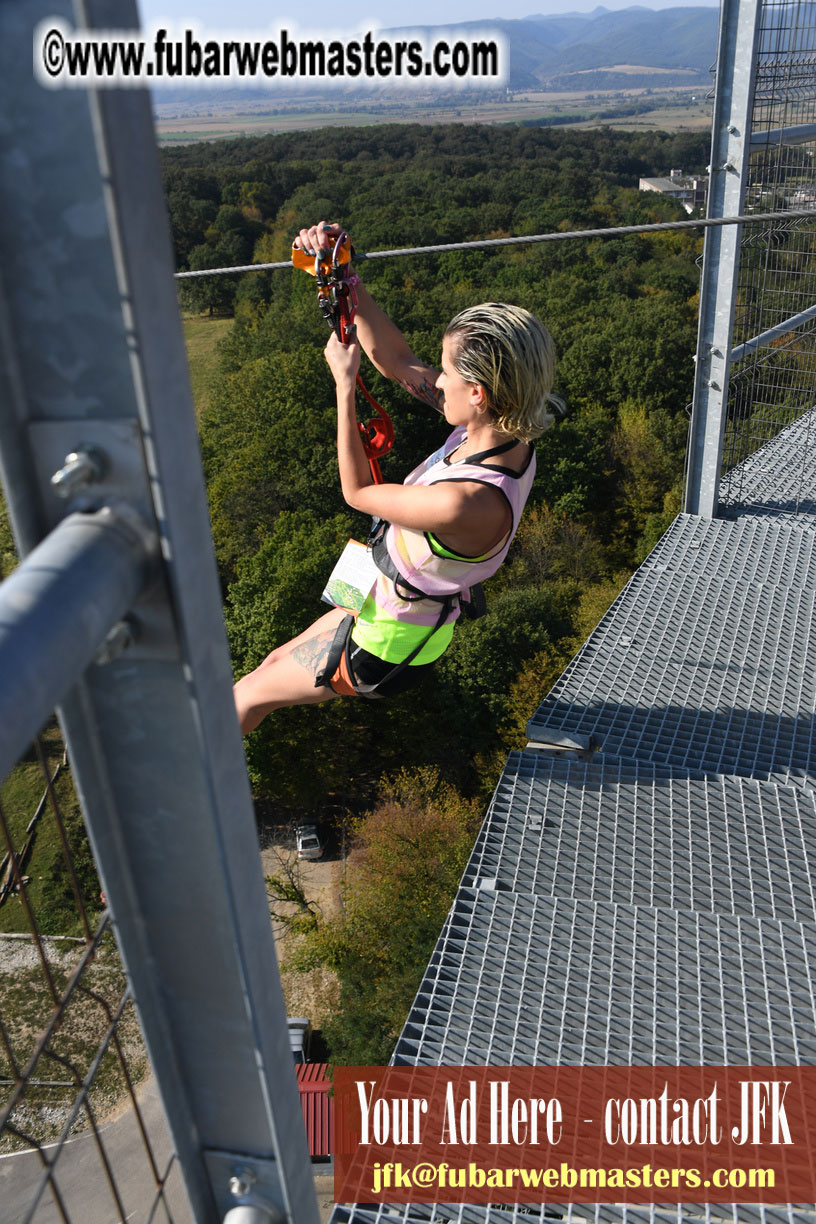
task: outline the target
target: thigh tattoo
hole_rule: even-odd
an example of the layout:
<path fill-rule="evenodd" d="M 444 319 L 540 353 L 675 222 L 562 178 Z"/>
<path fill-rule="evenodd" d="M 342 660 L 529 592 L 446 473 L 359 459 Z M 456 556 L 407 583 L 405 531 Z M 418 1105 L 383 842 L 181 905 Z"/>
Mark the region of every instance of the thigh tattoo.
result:
<path fill-rule="evenodd" d="M 313 675 L 317 675 L 318 671 L 325 666 L 330 648 L 335 636 L 336 630 L 330 629 L 302 643 L 291 652 L 291 657 Z"/>

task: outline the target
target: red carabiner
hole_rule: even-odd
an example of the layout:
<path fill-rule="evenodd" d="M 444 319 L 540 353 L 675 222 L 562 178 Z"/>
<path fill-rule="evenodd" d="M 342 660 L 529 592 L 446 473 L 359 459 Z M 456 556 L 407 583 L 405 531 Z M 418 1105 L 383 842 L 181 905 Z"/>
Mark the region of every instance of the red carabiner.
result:
<path fill-rule="evenodd" d="M 370 405 L 378 415 L 365 423 L 357 422 L 374 484 L 382 484 L 383 480 L 378 461 L 390 451 L 394 443 L 394 428 L 390 417 L 367 389 L 358 373 L 356 377 L 356 385 Z M 345 272 L 341 271 L 342 287 L 335 297 L 340 341 L 346 345 L 354 335 L 357 301 L 354 286 L 345 279 Z M 345 235 L 341 235 L 335 247 L 336 254 Z M 338 267 L 333 258 L 333 268 Z"/>
<path fill-rule="evenodd" d="M 390 451 L 394 442 L 394 430 L 392 420 L 368 391 L 358 374 L 357 385 L 369 403 L 379 415 L 371 419 L 365 424 L 358 422 L 358 426 L 363 441 L 364 451 L 368 460 L 374 483 L 379 484 L 383 483 L 378 460 Z"/>

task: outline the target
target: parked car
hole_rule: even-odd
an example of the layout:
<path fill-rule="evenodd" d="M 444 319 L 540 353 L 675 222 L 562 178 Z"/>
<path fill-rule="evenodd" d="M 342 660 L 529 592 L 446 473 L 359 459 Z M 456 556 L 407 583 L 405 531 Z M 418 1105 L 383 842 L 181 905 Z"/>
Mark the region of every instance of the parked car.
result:
<path fill-rule="evenodd" d="M 297 856 L 299 860 L 317 860 L 322 857 L 324 848 L 315 825 L 310 824 L 297 825 L 296 834 Z"/>

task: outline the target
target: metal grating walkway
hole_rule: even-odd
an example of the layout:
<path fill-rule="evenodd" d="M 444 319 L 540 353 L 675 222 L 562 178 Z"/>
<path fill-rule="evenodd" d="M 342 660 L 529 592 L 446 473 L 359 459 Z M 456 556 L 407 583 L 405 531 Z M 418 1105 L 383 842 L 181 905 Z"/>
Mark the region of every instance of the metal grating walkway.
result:
<path fill-rule="evenodd" d="M 760 516 L 777 515 L 786 517 L 816 514 L 816 445 L 816 408 L 812 408 L 784 430 L 769 444 L 763 447 L 726 474 L 719 487 L 722 512 L 727 515 L 736 512 Z M 807 518 L 798 518 L 801 526 L 807 525 Z"/>
<path fill-rule="evenodd" d="M 816 1059 L 816 951 L 812 925 L 722 914 L 462 889 L 451 911 L 393 1058 L 395 1063 L 433 1065 L 735 1065 L 812 1064 Z"/>
<path fill-rule="evenodd" d="M 770 519 L 745 520 L 735 523 L 680 516 L 625 588 L 527 725 L 530 739 L 550 742 L 554 735 L 590 736 L 603 755 L 669 764 L 690 769 L 811 784 L 816 710 L 816 637 L 813 630 L 816 593 L 812 529 Z"/>
<path fill-rule="evenodd" d="M 434 1203 L 403 1205 L 355 1205 L 351 1210 L 338 1205 L 332 1218 L 338 1224 L 526 1224 L 531 1220 L 557 1220 L 565 1224 L 691 1224 L 815 1224 L 816 1212 L 805 1206 L 780 1207 L 776 1206 L 710 1204 L 706 1205 L 655 1205 L 651 1207 L 604 1204 L 551 1204 L 538 1211 L 529 1205 L 495 1205 L 482 1207 Z"/>
<path fill-rule="evenodd" d="M 650 1211 L 643 1207 L 618 1205 L 550 1205 L 539 1216 L 531 1206 L 496 1205 L 480 1207 L 444 1204 L 412 1204 L 399 1209 L 386 1205 L 356 1206 L 352 1214 L 338 1207 L 334 1219 L 362 1224 L 446 1224 L 518 1224 L 531 1218 L 560 1221 L 567 1224 L 696 1224 L 814 1224 L 816 1213 L 803 1207 L 781 1210 L 777 1207 L 741 1205 L 737 1208 L 725 1204 L 670 1206 L 656 1206 Z"/>
<path fill-rule="evenodd" d="M 536 752 L 511 753 L 461 884 L 466 887 L 593 901 L 718 912 L 722 914 L 796 921 L 816 921 L 816 799 L 810 791 L 747 779 L 687 774 L 680 770 L 640 763 L 560 761 Z"/>
<path fill-rule="evenodd" d="M 612 606 L 528 724 L 531 740 L 553 745 L 510 754 L 454 902 L 393 1057 L 396 1064 L 545 1065 L 779 1065 L 816 1063 L 816 779 L 816 646 L 812 629 L 816 596 L 816 519 L 760 512 L 755 505 L 731 521 L 680 515 Z M 614 1205 L 481 1206 L 438 1204 L 335 1207 L 334 1224 L 495 1224 L 524 1216 L 540 1220 L 760 1224 L 816 1223 L 815 1205 Z M 786 505 L 786 470 L 816 467 L 804 448 L 811 422 L 803 417 L 750 461 L 770 508 Z M 816 491 L 816 469 L 805 484 Z"/>

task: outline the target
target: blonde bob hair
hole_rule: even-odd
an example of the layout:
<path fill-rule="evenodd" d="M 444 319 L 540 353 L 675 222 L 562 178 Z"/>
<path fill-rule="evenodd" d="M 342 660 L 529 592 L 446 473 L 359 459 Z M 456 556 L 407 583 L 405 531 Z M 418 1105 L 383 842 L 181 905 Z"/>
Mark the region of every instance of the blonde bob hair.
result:
<path fill-rule="evenodd" d="M 445 333 L 453 342 L 451 353 L 452 364 L 461 377 L 484 387 L 495 429 L 528 442 L 539 436 L 554 422 L 548 407 L 563 413 L 564 405 L 552 392 L 555 367 L 555 348 L 550 333 L 536 316 L 523 308 L 501 303 L 485 303 L 463 310 L 451 321 Z"/>

